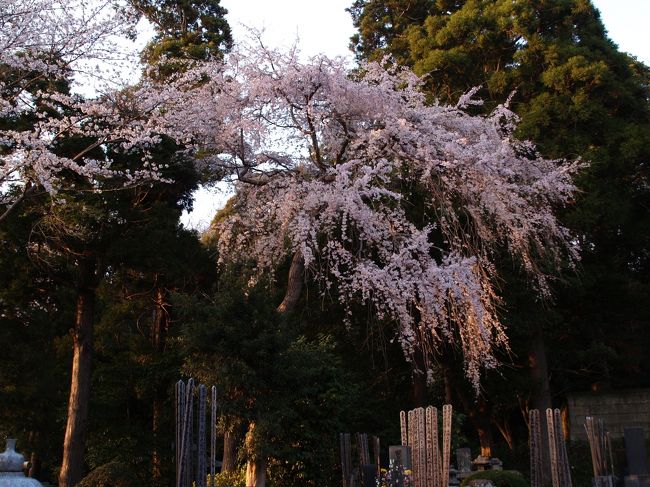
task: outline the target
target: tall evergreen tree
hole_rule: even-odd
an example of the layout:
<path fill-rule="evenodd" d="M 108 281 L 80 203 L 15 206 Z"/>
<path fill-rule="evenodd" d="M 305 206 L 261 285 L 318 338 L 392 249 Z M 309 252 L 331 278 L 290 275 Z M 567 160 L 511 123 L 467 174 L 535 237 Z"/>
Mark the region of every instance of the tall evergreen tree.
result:
<path fill-rule="evenodd" d="M 512 97 L 511 106 L 521 117 L 517 135 L 536 142 L 540 151 L 548 157 L 582 158 L 591 164 L 576 181 L 582 190 L 571 209 L 563 214 L 563 221 L 573 229 L 583 257 L 580 273 L 555 286 L 557 301 L 551 314 L 546 313 L 546 322 L 561 325 L 553 329 L 541 323 L 527 328 L 532 337 L 526 349 L 516 350 L 521 357 L 529 356 L 532 375 L 537 378 L 538 390 L 533 396 L 533 406 L 549 406 L 548 384 L 544 335 L 556 344 L 566 344 L 566 352 L 557 353 L 548 360 L 564 360 L 560 369 L 587 370 L 588 381 L 577 381 L 569 375 L 555 374 L 557 382 L 569 387 L 586 387 L 597 383 L 612 384 L 612 378 L 618 375 L 628 384 L 646 385 L 648 376 L 644 365 L 620 360 L 634 343 L 647 343 L 650 337 L 639 329 L 639 323 L 647 323 L 650 312 L 645 296 L 650 288 L 649 273 L 650 215 L 648 209 L 647 161 L 650 157 L 649 68 L 619 50 L 607 37 L 598 12 L 589 0 L 447 0 L 401 1 L 357 0 L 350 9 L 357 31 L 351 43 L 359 59 L 375 59 L 388 55 L 422 75 L 433 98 L 451 102 L 476 85 L 488 107 Z M 509 291 L 512 321 L 541 313 L 538 303 Z M 503 285 L 518 288 L 517 272 Z M 620 330 L 626 330 L 626 339 L 621 339 Z"/>

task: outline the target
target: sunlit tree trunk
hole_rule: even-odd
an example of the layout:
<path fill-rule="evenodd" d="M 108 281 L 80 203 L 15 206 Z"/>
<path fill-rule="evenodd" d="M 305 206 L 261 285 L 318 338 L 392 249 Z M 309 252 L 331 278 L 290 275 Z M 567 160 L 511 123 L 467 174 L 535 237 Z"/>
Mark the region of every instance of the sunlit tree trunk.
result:
<path fill-rule="evenodd" d="M 256 454 L 255 457 L 247 462 L 246 475 L 245 484 L 246 482 L 246 487 L 265 487 L 266 481 L 266 459 Z M 254 438 L 255 422 L 253 420 L 249 425 L 245 440 L 246 446 L 250 453 L 254 448 L 253 446 Z"/>
<path fill-rule="evenodd" d="M 93 335 L 95 296 L 97 281 L 96 277 L 97 263 L 95 259 L 89 258 L 81 261 L 79 265 L 79 276 L 76 303 L 76 314 L 73 335 L 73 359 L 67 421 L 64 443 L 62 464 L 59 479 L 59 487 L 73 487 L 82 479 L 84 464 L 84 454 L 91 380 L 91 371 L 93 348 Z"/>

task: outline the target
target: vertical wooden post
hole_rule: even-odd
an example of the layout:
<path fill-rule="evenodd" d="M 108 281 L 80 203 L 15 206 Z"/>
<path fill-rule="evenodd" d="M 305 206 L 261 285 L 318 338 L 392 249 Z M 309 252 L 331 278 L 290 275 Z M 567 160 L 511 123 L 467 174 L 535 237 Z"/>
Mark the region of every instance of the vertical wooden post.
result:
<path fill-rule="evenodd" d="M 434 478 L 434 471 L 435 467 L 434 462 L 434 440 L 433 436 L 434 432 L 434 408 L 432 406 L 428 406 L 425 411 L 426 433 L 426 483 L 427 487 L 437 487 Z M 437 433 L 437 424 L 435 430 Z"/>
<path fill-rule="evenodd" d="M 556 408 L 553 413 L 554 417 L 554 423 L 556 444 L 556 448 L 558 459 L 558 469 L 559 485 L 562 487 L 572 487 L 572 482 L 566 446 L 566 440 L 563 433 L 561 414 L 560 410 Z"/>
<path fill-rule="evenodd" d="M 374 459 L 377 470 L 377 477 L 378 479 L 381 473 L 380 458 L 380 441 L 379 437 L 373 435 L 372 439 L 373 443 L 373 447 Z"/>
<path fill-rule="evenodd" d="M 529 437 L 530 459 L 530 465 L 531 487 L 544 487 L 544 468 L 542 462 L 542 440 L 541 435 L 540 412 L 536 409 L 531 409 L 529 412 Z"/>
<path fill-rule="evenodd" d="M 446 487 L 449 482 L 450 459 L 451 449 L 451 438 L 452 416 L 452 405 L 443 405 L 443 438 L 442 471 L 442 486 Z"/>
<path fill-rule="evenodd" d="M 207 395 L 205 385 L 198 385 L 198 419 L 197 458 L 196 487 L 206 487 L 206 431 L 206 405 Z"/>
<path fill-rule="evenodd" d="M 548 435 L 548 439 L 550 455 L 552 483 L 554 487 L 560 487 L 558 464 L 558 459 L 556 437 L 555 432 L 553 410 L 549 407 L 546 411 L 546 420 Z"/>
<path fill-rule="evenodd" d="M 400 411 L 400 423 L 401 441 L 401 445 L 403 446 L 407 446 L 408 444 L 408 434 L 406 418 L 406 412 L 404 411 Z"/>
<path fill-rule="evenodd" d="M 181 478 L 182 466 L 181 466 L 183 458 L 182 453 L 182 447 L 184 435 L 184 423 L 185 401 L 185 383 L 182 381 L 178 381 L 175 388 L 176 398 L 176 430 L 175 449 L 176 487 L 181 487 Z"/>
<path fill-rule="evenodd" d="M 417 454 L 418 466 L 418 474 L 420 487 L 426 487 L 426 447 L 425 414 L 425 409 L 421 407 L 416 409 L 416 414 L 418 433 L 418 450 Z"/>
<path fill-rule="evenodd" d="M 217 406 L 216 401 L 216 386 L 211 386 L 211 415 L 210 426 L 211 430 L 210 453 L 210 482 L 209 487 L 215 487 L 216 482 L 215 478 L 216 472 L 216 441 L 217 419 L 216 410 Z"/>

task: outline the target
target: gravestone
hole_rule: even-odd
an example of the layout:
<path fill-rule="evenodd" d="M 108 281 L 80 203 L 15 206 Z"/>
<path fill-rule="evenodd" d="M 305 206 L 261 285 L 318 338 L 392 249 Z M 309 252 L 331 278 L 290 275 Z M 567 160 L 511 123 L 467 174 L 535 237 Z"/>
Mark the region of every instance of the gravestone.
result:
<path fill-rule="evenodd" d="M 362 466 L 362 483 L 363 487 L 376 487 L 377 465 L 371 464 L 367 464 Z"/>
<path fill-rule="evenodd" d="M 389 446 L 389 463 L 392 465 L 402 465 L 405 470 L 411 470 L 412 466 L 411 457 L 411 448 L 408 446 L 397 445 L 399 446 Z"/>
<path fill-rule="evenodd" d="M 459 474 L 461 478 L 466 474 L 470 473 L 472 465 L 471 452 L 471 448 L 458 448 L 456 451 L 456 455 L 457 463 Z"/>
<path fill-rule="evenodd" d="M 646 461 L 645 436 L 642 428 L 625 428 L 624 433 L 626 454 L 628 466 L 628 474 L 625 478 L 625 487 L 650 487 L 650 476 Z"/>

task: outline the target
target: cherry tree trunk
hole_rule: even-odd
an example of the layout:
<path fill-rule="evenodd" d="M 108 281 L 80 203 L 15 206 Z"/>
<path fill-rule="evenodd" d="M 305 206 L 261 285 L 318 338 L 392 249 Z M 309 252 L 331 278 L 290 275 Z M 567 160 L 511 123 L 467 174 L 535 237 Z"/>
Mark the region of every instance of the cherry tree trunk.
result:
<path fill-rule="evenodd" d="M 481 455 L 485 457 L 491 457 L 494 444 L 494 439 L 492 427 L 492 413 L 490 403 L 483 397 L 478 397 L 474 402 L 469 398 L 453 373 L 450 368 L 445 368 L 445 378 L 454 389 L 455 394 L 462 405 L 463 409 L 467 414 L 478 435 Z"/>
<path fill-rule="evenodd" d="M 296 251 L 292 259 L 289 271 L 286 293 L 282 302 L 276 310 L 280 313 L 287 313 L 292 311 L 299 301 L 302 291 L 304 271 L 304 259 L 300 251 Z"/>
<path fill-rule="evenodd" d="M 415 351 L 413 357 L 413 369 L 411 374 L 412 380 L 413 405 L 415 408 L 428 406 L 427 402 L 428 392 L 426 371 L 426 367 L 423 352 L 418 346 Z"/>
<path fill-rule="evenodd" d="M 480 417 L 476 418 L 476 428 L 479 438 L 480 452 L 482 457 L 491 458 L 494 442 L 490 420 L 490 418 L 480 414 Z"/>
<path fill-rule="evenodd" d="M 73 359 L 67 421 L 64 443 L 62 464 L 59 479 L 59 487 L 73 487 L 82 479 L 84 464 L 84 454 L 91 381 L 91 371 L 93 348 L 93 334 L 96 279 L 96 261 L 92 259 L 85 259 L 79 265 L 80 274 L 77 291 L 75 324 L 73 332 Z"/>

